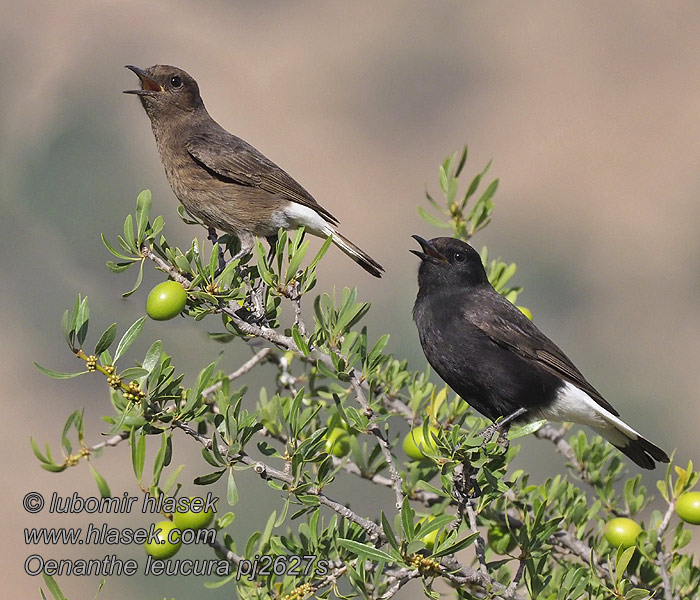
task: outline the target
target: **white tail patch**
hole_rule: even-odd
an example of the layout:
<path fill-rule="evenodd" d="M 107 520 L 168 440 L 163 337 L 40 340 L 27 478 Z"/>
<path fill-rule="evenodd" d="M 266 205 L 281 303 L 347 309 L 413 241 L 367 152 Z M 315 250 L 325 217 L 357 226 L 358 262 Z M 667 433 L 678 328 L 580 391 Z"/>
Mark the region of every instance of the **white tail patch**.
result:
<path fill-rule="evenodd" d="M 286 219 L 286 223 L 282 226 L 292 229 L 300 226 L 304 226 L 308 232 L 320 237 L 326 237 L 334 233 L 334 229 L 321 215 L 311 208 L 295 202 L 290 202 L 288 206 L 284 208 L 283 214 Z"/>
<path fill-rule="evenodd" d="M 589 426 L 615 446 L 627 446 L 631 440 L 635 441 L 643 437 L 640 434 L 620 419 L 601 406 L 585 392 L 569 382 L 565 382 L 559 389 L 555 400 L 550 406 L 537 412 L 544 418 L 554 421 L 568 421 Z"/>

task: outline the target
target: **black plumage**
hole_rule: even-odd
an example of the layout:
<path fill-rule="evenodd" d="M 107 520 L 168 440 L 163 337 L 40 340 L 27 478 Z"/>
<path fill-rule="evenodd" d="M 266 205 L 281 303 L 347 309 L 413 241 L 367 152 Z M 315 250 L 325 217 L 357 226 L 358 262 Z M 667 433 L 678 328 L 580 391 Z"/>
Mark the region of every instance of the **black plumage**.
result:
<path fill-rule="evenodd" d="M 494 289 L 489 282 L 479 254 L 468 244 L 460 240 L 444 237 L 428 241 L 414 235 L 423 251 L 411 251 L 422 259 L 418 275 L 419 288 L 413 312 L 423 350 L 429 363 L 446 383 L 475 409 L 490 419 L 506 418 L 522 409 L 526 410 L 514 421 L 530 421 L 541 418 L 557 421 L 569 421 L 590 426 L 645 470 L 654 468 L 655 461 L 669 462 L 667 454 L 619 419 L 619 414 L 587 380 L 562 351 L 517 308 Z"/>

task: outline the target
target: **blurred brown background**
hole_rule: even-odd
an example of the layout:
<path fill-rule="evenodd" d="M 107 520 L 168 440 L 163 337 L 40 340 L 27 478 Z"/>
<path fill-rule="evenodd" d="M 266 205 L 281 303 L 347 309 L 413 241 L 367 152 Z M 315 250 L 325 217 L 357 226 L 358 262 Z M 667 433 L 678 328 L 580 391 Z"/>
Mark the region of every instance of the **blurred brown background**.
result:
<path fill-rule="evenodd" d="M 520 302 L 533 310 L 537 324 L 560 345 L 629 422 L 684 462 L 698 455 L 698 396 L 700 248 L 696 235 L 700 218 L 700 5 L 696 2 L 380 2 L 86 2 L 4 2 L 0 27 L 2 236 L 3 263 L 2 326 L 4 521 L 2 566 L 6 597 L 37 597 L 40 580 L 23 574 L 23 559 L 35 551 L 47 557 L 119 555 L 145 561 L 140 548 L 26 547 L 21 532 L 28 526 L 148 525 L 141 514 L 91 519 L 23 513 L 20 502 L 27 491 L 97 494 L 86 464 L 58 476 L 40 470 L 28 444 L 30 434 L 60 455 L 60 431 L 68 413 L 84 405 L 90 444 L 107 428 L 98 418 L 109 411 L 103 381 L 86 377 L 58 383 L 37 373 L 32 361 L 63 371 L 79 368 L 63 343 L 58 322 L 79 291 L 90 296 L 92 339 L 114 320 L 122 331 L 142 313 L 147 290 L 163 276 L 149 272 L 143 289 L 126 301 L 119 294 L 131 288 L 135 273 L 117 276 L 107 272 L 100 231 L 113 240 L 142 188 L 153 189 L 155 214 L 164 214 L 170 242 L 184 247 L 203 232 L 179 223 L 146 117 L 136 98 L 120 94 L 137 83 L 123 65 L 175 64 L 196 77 L 211 116 L 282 166 L 342 221 L 342 231 L 384 264 L 387 277 L 377 282 L 333 249 L 320 269 L 319 291 L 356 284 L 361 297 L 374 303 L 367 321 L 372 334 L 391 333 L 391 349 L 419 369 L 424 363 L 410 315 L 416 287 L 412 232 L 428 237 L 441 234 L 420 220 L 416 211 L 427 187 L 437 193 L 437 166 L 446 155 L 470 144 L 469 174 L 494 159 L 491 175 L 501 178 L 493 224 L 474 242 L 519 265 L 516 282 L 526 288 Z M 222 349 L 206 341 L 204 329 L 217 330 L 217 323 L 179 320 L 163 324 L 148 321 L 137 353 L 155 338 L 163 339 L 177 366 L 193 376 Z M 110 578 L 99 598 L 230 598 L 232 589 L 204 590 L 204 578 L 120 578 Z M 239 545 L 282 500 L 254 476 L 241 475 L 236 538 Z M 527 438 L 515 463 L 542 477 L 564 470 L 562 461 L 545 442 Z M 94 462 L 116 493 L 136 493 L 125 444 Z M 194 445 L 181 441 L 172 463 L 188 462 L 182 479 L 193 494 L 192 478 L 206 470 Z M 360 511 L 385 500 L 351 481 L 338 487 Z M 69 598 L 93 598 L 98 578 L 60 578 Z M 227 347 L 220 366 L 234 369 L 250 352 L 238 345 Z M 267 373 L 247 379 L 251 407 Z M 651 491 L 661 470 L 644 478 Z M 211 556 L 189 548 L 182 556 Z"/>

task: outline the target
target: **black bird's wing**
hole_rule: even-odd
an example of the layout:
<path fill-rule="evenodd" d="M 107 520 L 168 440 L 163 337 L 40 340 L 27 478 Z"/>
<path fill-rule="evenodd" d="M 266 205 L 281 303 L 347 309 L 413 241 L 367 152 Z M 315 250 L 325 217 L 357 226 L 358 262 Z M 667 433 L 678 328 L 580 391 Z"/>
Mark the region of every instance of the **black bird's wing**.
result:
<path fill-rule="evenodd" d="M 464 307 L 464 316 L 494 342 L 526 360 L 531 361 L 547 371 L 573 384 L 585 392 L 601 406 L 614 415 L 620 415 L 585 378 L 565 354 L 526 317 L 517 307 L 493 290 L 490 290 L 489 299 L 495 299 L 488 312 L 480 310 L 478 302 Z"/>
<path fill-rule="evenodd" d="M 185 143 L 188 153 L 199 163 L 212 172 L 239 185 L 256 187 L 269 193 L 311 208 L 332 224 L 337 224 L 338 220 L 320 205 L 308 192 L 283 170 L 248 143 L 223 130 L 210 133 L 199 133 L 188 138 Z"/>

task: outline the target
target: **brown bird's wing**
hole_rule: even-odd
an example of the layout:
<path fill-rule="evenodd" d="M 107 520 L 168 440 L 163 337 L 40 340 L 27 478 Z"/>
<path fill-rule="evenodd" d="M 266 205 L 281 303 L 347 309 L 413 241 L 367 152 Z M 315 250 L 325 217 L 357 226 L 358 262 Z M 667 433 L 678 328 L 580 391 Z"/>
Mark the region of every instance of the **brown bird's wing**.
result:
<path fill-rule="evenodd" d="M 498 297 L 493 313 L 487 313 L 479 310 L 478 301 L 464 308 L 464 316 L 493 341 L 524 359 L 535 363 L 547 371 L 573 384 L 585 392 L 599 404 L 615 416 L 620 415 L 585 378 L 564 353 L 547 337 L 516 307 L 497 292 L 489 290 Z"/>
<path fill-rule="evenodd" d="M 222 130 L 212 133 L 201 133 L 192 136 L 184 142 L 188 152 L 198 162 L 217 175 L 240 185 L 255 187 L 290 201 L 298 203 L 314 210 L 332 224 L 337 224 L 338 220 L 320 205 L 308 192 L 283 170 L 245 141 Z"/>

